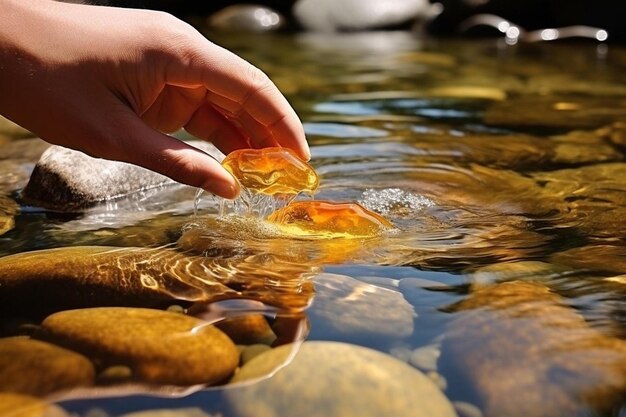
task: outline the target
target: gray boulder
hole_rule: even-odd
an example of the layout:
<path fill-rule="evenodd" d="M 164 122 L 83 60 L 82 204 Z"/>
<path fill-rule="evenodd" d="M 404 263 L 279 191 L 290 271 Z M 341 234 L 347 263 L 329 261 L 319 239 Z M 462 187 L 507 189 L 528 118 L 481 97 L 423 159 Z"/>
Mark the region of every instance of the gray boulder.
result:
<path fill-rule="evenodd" d="M 53 210 L 68 212 L 83 210 L 107 201 L 118 199 L 137 193 L 165 186 L 178 184 L 172 179 L 144 168 L 132 164 L 91 157 L 81 152 L 58 146 L 52 146 L 44 152 L 34 168 L 29 181 L 21 194 L 25 203 Z M 190 141 L 188 143 L 208 153 L 219 161 L 225 156 L 210 143 L 202 141 Z"/>

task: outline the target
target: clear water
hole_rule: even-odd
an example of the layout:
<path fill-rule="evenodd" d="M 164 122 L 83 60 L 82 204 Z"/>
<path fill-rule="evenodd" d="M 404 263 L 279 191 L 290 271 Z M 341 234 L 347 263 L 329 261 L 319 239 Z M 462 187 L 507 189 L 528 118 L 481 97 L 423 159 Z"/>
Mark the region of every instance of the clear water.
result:
<path fill-rule="evenodd" d="M 617 46 L 589 44 L 520 44 L 512 47 L 497 41 L 420 40 L 405 32 L 334 35 L 207 35 L 265 70 L 287 96 L 303 120 L 312 151 L 312 164 L 322 178 L 316 199 L 358 202 L 388 218 L 400 231 L 373 239 L 313 241 L 289 239 L 251 220 L 219 221 L 220 202 L 205 195 L 196 200 L 194 191 L 162 194 L 119 204 L 118 210 L 95 209 L 70 218 L 27 207 L 15 218 L 16 227 L 0 237 L 0 252 L 4 255 L 45 248 L 82 245 L 169 247 L 207 258 L 214 269 L 240 283 L 263 283 L 252 292 L 263 302 L 281 300 L 309 319 L 307 340 L 337 340 L 369 347 L 397 357 L 432 375 L 451 401 L 473 404 L 485 415 L 507 415 L 513 397 L 530 407 L 522 415 L 618 415 L 626 406 L 626 279 L 626 246 L 626 126 L 617 122 L 626 121 L 626 51 Z M 340 333 L 333 326 L 341 312 L 352 308 L 345 295 L 318 284 L 316 295 L 293 290 L 322 273 L 344 275 L 366 285 L 399 293 L 412 309 L 408 327 L 398 327 L 398 312 L 386 304 L 382 311 L 375 298 L 363 296 L 368 326 L 353 324 L 352 331 Z M 61 402 L 68 411 L 87 415 L 95 409 L 114 415 L 145 409 L 197 407 L 215 415 L 231 415 L 219 388 L 182 395 L 117 395 Z M 437 353 L 436 365 L 410 357 L 420 348 Z M 178 241 L 184 230 L 201 230 L 193 239 Z M 366 330 L 383 326 L 390 331 Z"/>

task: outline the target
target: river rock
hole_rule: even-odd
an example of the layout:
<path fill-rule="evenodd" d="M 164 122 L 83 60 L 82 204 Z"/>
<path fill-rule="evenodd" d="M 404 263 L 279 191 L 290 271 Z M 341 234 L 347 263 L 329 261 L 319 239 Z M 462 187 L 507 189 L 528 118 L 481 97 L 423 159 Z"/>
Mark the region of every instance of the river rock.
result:
<path fill-rule="evenodd" d="M 60 345 L 69 347 L 95 359 L 101 366 L 124 365 L 132 369 L 134 378 L 144 381 L 178 385 L 213 384 L 226 378 L 234 371 L 239 362 L 239 353 L 233 342 L 220 330 L 198 319 L 186 315 L 158 310 L 114 307 L 62 311 L 47 317 L 42 324 L 42 330 L 37 337 L 51 340 Z"/>
<path fill-rule="evenodd" d="M 0 258 L 0 311 L 3 316 L 20 315 L 35 318 L 58 310 L 96 306 L 134 306 L 157 307 L 166 306 L 178 300 L 193 301 L 207 301 L 216 298 L 234 297 L 238 293 L 217 281 L 210 280 L 206 273 L 212 269 L 209 258 L 197 256 L 187 256 L 173 250 L 92 246 L 53 249 L 21 253 Z"/>
<path fill-rule="evenodd" d="M 307 311 L 311 325 L 311 338 L 341 341 L 368 340 L 379 340 L 383 345 L 394 339 L 403 339 L 413 334 L 415 313 L 414 309 L 406 300 L 400 292 L 362 282 L 349 276 L 336 274 L 322 273 L 314 278 L 316 292 L 312 307 Z"/>
<path fill-rule="evenodd" d="M 464 300 L 450 307 L 455 316 L 443 340 L 438 369 L 449 382 L 449 394 L 457 399 L 479 405 L 486 417 L 507 416 L 546 417 L 560 415 L 603 415 L 623 400 L 626 394 L 626 342 L 589 327 L 582 316 L 565 304 L 565 300 L 542 284 L 532 282 L 512 281 L 482 288 L 472 293 Z"/>
<path fill-rule="evenodd" d="M 329 32 L 345 30 L 368 30 L 401 24 L 415 19 L 426 14 L 429 8 L 428 2 L 424 0 L 344 0 L 340 2 L 329 0 L 298 0 L 293 7 L 293 13 L 300 24 L 309 30 Z"/>
<path fill-rule="evenodd" d="M 243 366 L 233 379 L 232 383 L 249 382 L 261 378 L 256 383 L 229 389 L 225 395 L 237 417 L 322 416 L 353 416 L 436 417 L 457 416 L 452 405 L 430 379 L 409 365 L 381 352 L 354 345 L 335 342 L 304 342 L 290 362 L 275 373 L 271 378 L 263 379 L 286 362 L 293 353 L 292 345 L 285 345 L 259 355 Z"/>
<path fill-rule="evenodd" d="M 270 345 L 276 340 L 276 336 L 273 332 L 269 324 L 263 315 L 254 314 L 226 318 L 216 323 L 215 326 L 228 335 L 236 344 L 249 345 L 258 343 L 263 344 Z"/>
<path fill-rule="evenodd" d="M 12 393 L 0 392 L 0 416 L 7 417 L 70 417 L 65 411 L 56 405 L 48 404 L 44 401 L 34 397 L 26 395 Z"/>
<path fill-rule="evenodd" d="M 105 201 L 121 198 L 138 192 L 174 184 L 173 180 L 160 174 L 132 164 L 91 157 L 81 152 L 58 146 L 52 146 L 46 150 L 35 167 L 30 179 L 23 191 L 23 200 L 29 204 L 60 211 L 75 211 L 91 207 Z M 224 155 L 210 143 L 202 141 L 190 141 L 188 143 L 208 153 L 220 162 Z"/>
<path fill-rule="evenodd" d="M 93 384 L 95 372 L 92 363 L 85 357 L 75 352 L 44 342 L 23 337 L 0 338 L 0 392 L 9 392 L 39 396 L 44 396 L 51 393 L 77 387 L 89 386 Z"/>

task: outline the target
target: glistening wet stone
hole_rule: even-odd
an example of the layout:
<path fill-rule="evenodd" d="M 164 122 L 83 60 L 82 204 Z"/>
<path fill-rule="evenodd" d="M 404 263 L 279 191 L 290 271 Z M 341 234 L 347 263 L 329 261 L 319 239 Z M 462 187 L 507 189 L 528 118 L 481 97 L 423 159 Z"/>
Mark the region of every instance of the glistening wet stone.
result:
<path fill-rule="evenodd" d="M 268 216 L 268 221 L 277 225 L 282 230 L 289 235 L 333 238 L 337 237 L 348 238 L 360 238 L 378 236 L 384 232 L 393 229 L 393 224 L 380 215 L 370 211 L 357 203 L 337 203 L 325 201 L 296 201 L 274 212 Z"/>
<path fill-rule="evenodd" d="M 293 351 L 292 345 L 282 346 L 255 357 L 242 367 L 231 382 L 236 383 L 261 379 L 252 384 L 228 389 L 226 396 L 237 417 L 273 417 L 292 416 L 325 417 L 329 416 L 342 417 L 356 416 L 363 417 L 393 416 L 398 417 L 449 417 L 457 416 L 449 401 L 428 377 L 410 366 L 390 356 L 374 350 L 347 343 L 312 341 L 302 344 L 290 362 L 289 358 Z M 270 378 L 262 379 L 276 371 Z M 286 365 L 277 369 L 287 361 Z"/>
<path fill-rule="evenodd" d="M 167 306 L 177 299 L 189 301 L 199 301 L 236 296 L 237 292 L 217 281 L 207 278 L 207 270 L 210 270 L 211 260 L 203 257 L 187 256 L 176 251 L 165 249 L 124 248 L 93 246 L 81 246 L 28 252 L 0 258 L 0 312 L 4 315 L 24 315 L 37 318 L 58 310 L 94 306 Z"/>
<path fill-rule="evenodd" d="M 269 195 L 282 194 L 295 195 L 301 192 L 305 192 L 309 194 L 314 194 L 319 184 L 319 179 L 314 169 L 297 155 L 294 151 L 288 148 L 271 147 L 260 149 L 244 149 L 233 151 L 222 161 L 222 165 L 246 188 L 260 193 Z"/>
<path fill-rule="evenodd" d="M 39 337 L 73 349 L 95 359 L 100 366 L 125 365 L 132 369 L 133 377 L 141 381 L 179 385 L 212 384 L 222 381 L 234 371 L 239 361 L 239 353 L 233 342 L 220 330 L 198 319 L 178 313 L 147 309 L 110 307 L 74 310 L 60 312 L 50 316 L 43 321 Z"/>
<path fill-rule="evenodd" d="M 23 191 L 22 199 L 29 204 L 59 211 L 79 211 L 106 201 L 123 197 L 146 190 L 168 185 L 177 184 L 172 179 L 149 170 L 132 164 L 90 157 L 84 153 L 58 146 L 52 146 L 45 151 L 34 169 L 30 179 Z M 189 144 L 211 155 L 220 162 L 224 155 L 210 143 L 202 141 L 188 141 Z"/>
<path fill-rule="evenodd" d="M 10 392 L 38 396 L 43 396 L 68 389 L 93 385 L 95 373 L 94 367 L 90 360 L 76 352 L 41 341 L 22 337 L 0 338 L 0 392 Z"/>
<path fill-rule="evenodd" d="M 464 300 L 450 307 L 455 317 L 443 340 L 439 371 L 450 381 L 455 383 L 448 386 L 455 398 L 477 404 L 481 407 L 486 417 L 510 416 L 549 417 L 557 415 L 603 415 L 621 402 L 626 394 L 626 342 L 589 327 L 583 318 L 558 295 L 542 284 L 522 281 L 513 281 L 482 288 L 472 293 Z"/>
<path fill-rule="evenodd" d="M 414 326 L 413 322 L 416 314 L 413 308 L 406 300 L 400 292 L 365 283 L 346 275 L 323 273 L 314 277 L 316 293 L 312 307 L 307 311 L 312 324 L 311 328 L 312 336 L 317 339 L 344 341 L 366 341 L 378 340 L 380 344 L 387 344 L 394 340 L 406 338 L 412 334 Z"/>

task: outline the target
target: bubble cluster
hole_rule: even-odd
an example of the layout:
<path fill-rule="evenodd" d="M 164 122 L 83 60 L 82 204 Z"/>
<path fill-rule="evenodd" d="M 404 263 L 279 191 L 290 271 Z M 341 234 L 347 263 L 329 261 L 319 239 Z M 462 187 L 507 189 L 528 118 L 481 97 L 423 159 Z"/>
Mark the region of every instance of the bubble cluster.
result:
<path fill-rule="evenodd" d="M 435 206 L 435 203 L 427 197 L 397 188 L 388 188 L 384 189 L 368 189 L 363 192 L 362 199 L 358 201 L 361 205 L 377 213 L 384 215 L 395 215 L 404 216 L 414 214 L 427 208 Z"/>

